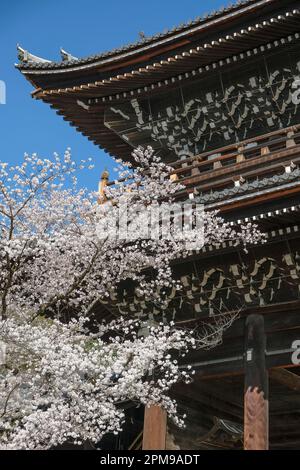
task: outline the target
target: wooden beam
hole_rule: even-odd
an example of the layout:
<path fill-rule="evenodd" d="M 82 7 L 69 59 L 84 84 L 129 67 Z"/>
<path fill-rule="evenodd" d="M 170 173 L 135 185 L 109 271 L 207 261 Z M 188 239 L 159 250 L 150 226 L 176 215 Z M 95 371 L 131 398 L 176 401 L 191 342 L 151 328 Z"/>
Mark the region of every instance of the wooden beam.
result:
<path fill-rule="evenodd" d="M 143 443 L 143 450 L 166 450 L 167 421 L 166 413 L 161 407 L 157 406 L 151 406 L 145 408 L 144 422 Z"/>
<path fill-rule="evenodd" d="M 268 394 L 268 376 L 266 368 L 266 360 L 265 356 L 266 346 L 266 340 L 264 328 L 264 319 L 262 315 L 251 315 L 246 319 L 245 338 L 245 384 L 244 407 L 244 450 L 268 450 L 269 446 L 269 417 Z"/>
<path fill-rule="evenodd" d="M 202 394 L 198 391 L 193 387 L 186 387 L 186 390 L 181 391 L 181 393 L 177 391 L 174 394 L 175 398 L 181 402 L 184 406 L 184 399 L 188 408 L 189 405 L 195 408 L 197 405 L 199 410 L 201 409 L 212 416 L 217 416 L 225 419 L 234 421 L 242 417 L 242 410 L 235 406 L 220 400 L 216 399 L 213 397 L 209 397 Z"/>
<path fill-rule="evenodd" d="M 269 376 L 271 379 L 276 381 L 280 383 L 290 389 L 294 391 L 300 392 L 300 376 L 296 374 L 285 369 L 281 369 L 280 368 L 276 369 L 271 369 L 269 372 Z"/>

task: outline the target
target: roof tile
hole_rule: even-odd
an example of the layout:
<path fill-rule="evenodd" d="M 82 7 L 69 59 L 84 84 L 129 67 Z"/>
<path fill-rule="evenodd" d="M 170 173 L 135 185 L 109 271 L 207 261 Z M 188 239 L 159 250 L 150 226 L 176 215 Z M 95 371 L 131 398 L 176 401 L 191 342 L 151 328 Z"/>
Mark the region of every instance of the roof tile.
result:
<path fill-rule="evenodd" d="M 146 37 L 135 42 L 106 52 L 90 56 L 76 60 L 68 60 L 57 62 L 53 61 L 45 63 L 39 62 L 26 62 L 20 61 L 17 67 L 24 70 L 27 69 L 44 69 L 67 68 L 70 66 L 91 63 L 96 60 L 112 57 L 120 53 L 121 52 L 130 51 L 136 48 L 136 47 L 151 43 L 158 39 L 165 38 L 175 32 L 180 32 L 192 26 L 200 25 L 209 19 L 222 15 L 225 12 L 229 12 L 239 8 L 258 1 L 259 0 L 241 0 L 239 1 L 215 11 L 211 12 L 188 22 L 181 24 L 162 33 L 159 33 L 152 36 Z"/>

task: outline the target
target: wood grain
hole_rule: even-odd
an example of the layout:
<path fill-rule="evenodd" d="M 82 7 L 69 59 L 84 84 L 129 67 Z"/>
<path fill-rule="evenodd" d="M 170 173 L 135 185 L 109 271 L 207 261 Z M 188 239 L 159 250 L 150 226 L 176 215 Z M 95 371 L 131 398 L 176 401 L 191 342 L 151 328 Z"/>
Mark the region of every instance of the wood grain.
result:
<path fill-rule="evenodd" d="M 143 450 L 166 450 L 166 445 L 167 421 L 166 413 L 161 407 L 157 406 L 151 406 L 145 408 L 144 422 L 143 445 Z"/>
<path fill-rule="evenodd" d="M 244 450 L 268 450 L 269 446 L 269 421 L 268 423 L 269 409 L 268 400 L 265 399 L 264 393 L 259 391 L 258 388 L 254 388 L 253 390 L 249 387 L 245 394 L 244 423 Z"/>

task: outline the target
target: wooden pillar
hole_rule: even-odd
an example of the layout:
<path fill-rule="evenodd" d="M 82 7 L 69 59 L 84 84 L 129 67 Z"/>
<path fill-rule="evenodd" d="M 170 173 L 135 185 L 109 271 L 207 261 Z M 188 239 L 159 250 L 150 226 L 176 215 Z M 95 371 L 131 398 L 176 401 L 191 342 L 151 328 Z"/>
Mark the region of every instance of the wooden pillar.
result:
<path fill-rule="evenodd" d="M 287 137 L 286 146 L 287 148 L 294 147 L 296 144 L 294 137 L 294 135 L 295 135 L 293 130 L 287 133 Z"/>
<path fill-rule="evenodd" d="M 245 384 L 244 407 L 244 450 L 268 450 L 269 446 L 269 416 L 268 393 L 268 373 L 266 369 L 265 353 L 266 349 L 266 339 L 264 329 L 264 319 L 262 315 L 250 315 L 246 320 L 245 343 Z"/>
<path fill-rule="evenodd" d="M 269 147 L 267 146 L 263 147 L 261 149 L 261 156 L 266 155 L 270 153 Z"/>
<path fill-rule="evenodd" d="M 166 450 L 167 419 L 166 412 L 159 406 L 151 406 L 145 408 L 144 421 L 143 444 L 143 450 Z"/>
<path fill-rule="evenodd" d="M 245 149 L 244 146 L 239 146 L 237 150 L 238 150 L 238 154 L 236 158 L 236 163 L 240 163 L 244 161 L 245 161 L 245 157 L 243 152 L 244 152 Z"/>
<path fill-rule="evenodd" d="M 200 173 L 199 167 L 196 166 L 198 162 L 196 160 L 192 165 L 191 176 L 198 176 Z"/>

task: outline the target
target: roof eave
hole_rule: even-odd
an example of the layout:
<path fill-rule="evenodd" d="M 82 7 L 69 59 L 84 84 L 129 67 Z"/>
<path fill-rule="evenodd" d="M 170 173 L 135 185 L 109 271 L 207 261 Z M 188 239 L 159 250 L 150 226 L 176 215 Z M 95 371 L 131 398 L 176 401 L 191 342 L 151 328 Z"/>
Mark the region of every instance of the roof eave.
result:
<path fill-rule="evenodd" d="M 75 63 L 62 62 L 60 63 L 55 62 L 29 63 L 25 64 L 23 63 L 17 64 L 17 68 L 25 75 L 44 74 L 60 74 L 100 67 L 119 63 L 130 58 L 135 58 L 140 61 L 140 56 L 146 53 L 149 54 L 150 49 L 152 52 L 152 56 L 157 56 L 162 46 L 172 46 L 173 42 L 177 48 L 177 41 L 185 39 L 189 42 L 188 37 L 201 33 L 204 33 L 211 28 L 216 28 L 229 21 L 231 21 L 265 6 L 278 1 L 279 0 L 260 0 L 256 1 L 246 2 L 246 6 L 242 5 L 233 11 L 231 10 L 227 13 L 195 26 L 188 28 L 176 33 L 171 33 L 161 39 L 149 43 L 144 45 L 140 42 L 130 49 L 125 52 L 115 55 L 101 56 L 97 59 L 82 59 Z"/>

